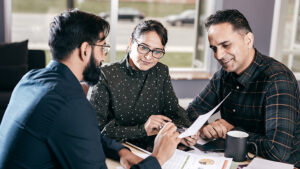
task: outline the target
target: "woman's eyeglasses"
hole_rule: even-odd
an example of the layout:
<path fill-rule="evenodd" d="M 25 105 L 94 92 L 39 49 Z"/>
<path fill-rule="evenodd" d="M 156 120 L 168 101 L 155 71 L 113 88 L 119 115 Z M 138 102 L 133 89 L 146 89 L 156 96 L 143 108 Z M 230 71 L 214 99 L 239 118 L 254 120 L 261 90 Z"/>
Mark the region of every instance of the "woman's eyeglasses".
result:
<path fill-rule="evenodd" d="M 164 56 L 165 52 L 164 50 L 153 49 L 152 51 L 148 46 L 147 48 L 147 46 L 140 43 L 135 39 L 134 39 L 137 43 L 138 44 L 137 49 L 137 51 L 141 54 L 147 55 L 150 52 L 152 52 L 152 56 L 157 59 L 161 59 Z"/>

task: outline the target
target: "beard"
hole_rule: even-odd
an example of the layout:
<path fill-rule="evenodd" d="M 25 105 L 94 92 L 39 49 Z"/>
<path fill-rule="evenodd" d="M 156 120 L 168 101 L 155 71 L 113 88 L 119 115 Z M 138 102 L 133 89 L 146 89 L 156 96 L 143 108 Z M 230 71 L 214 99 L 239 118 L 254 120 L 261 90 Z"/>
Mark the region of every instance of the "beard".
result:
<path fill-rule="evenodd" d="M 95 62 L 96 62 L 94 57 L 94 53 L 92 49 L 92 51 L 89 63 L 88 64 L 84 70 L 83 73 L 83 77 L 84 81 L 88 83 L 91 86 L 95 85 L 99 81 L 99 77 L 101 72 L 100 68 L 102 64 L 101 61 L 98 67 Z"/>

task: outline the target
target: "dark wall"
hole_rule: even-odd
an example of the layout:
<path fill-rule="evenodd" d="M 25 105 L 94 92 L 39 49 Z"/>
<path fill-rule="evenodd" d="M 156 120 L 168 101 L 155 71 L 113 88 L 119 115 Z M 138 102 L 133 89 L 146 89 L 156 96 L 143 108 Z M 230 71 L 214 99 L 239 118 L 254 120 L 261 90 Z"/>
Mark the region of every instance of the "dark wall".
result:
<path fill-rule="evenodd" d="M 275 0 L 223 0 L 223 9 L 237 9 L 244 14 L 247 19 L 254 34 L 255 39 L 254 44 L 255 46 L 262 54 L 269 55 L 270 46 L 271 42 L 271 36 L 274 10 Z"/>
<path fill-rule="evenodd" d="M 208 84 L 209 80 L 205 79 L 202 79 L 198 80 L 172 80 L 172 84 L 174 88 L 176 94 L 178 98 L 193 98 L 199 94 L 205 87 Z"/>
<path fill-rule="evenodd" d="M 174 90 L 178 98 L 193 98 L 199 94 L 206 86 L 209 82 L 209 80 L 207 79 L 201 79 L 197 80 L 172 80 L 172 84 L 174 88 Z M 300 80 L 298 80 L 298 86 L 300 86 Z"/>

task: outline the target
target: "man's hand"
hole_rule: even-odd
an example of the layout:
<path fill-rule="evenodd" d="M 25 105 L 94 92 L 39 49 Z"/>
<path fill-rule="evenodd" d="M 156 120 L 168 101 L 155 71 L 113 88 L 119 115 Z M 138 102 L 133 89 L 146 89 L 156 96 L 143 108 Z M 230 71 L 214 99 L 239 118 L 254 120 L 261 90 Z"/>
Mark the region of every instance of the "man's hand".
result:
<path fill-rule="evenodd" d="M 143 160 L 143 159 L 137 156 L 127 149 L 126 148 L 122 148 L 124 149 L 121 149 L 118 153 L 120 157 L 120 162 L 121 164 L 124 168 L 128 169 L 133 165 L 138 163 Z"/>
<path fill-rule="evenodd" d="M 158 133 L 158 132 L 167 122 L 171 122 L 172 120 L 169 118 L 165 116 L 161 115 L 151 115 L 148 119 L 144 125 L 145 130 L 148 136 L 154 135 Z"/>
<path fill-rule="evenodd" d="M 204 139 L 209 139 L 209 140 L 217 138 L 226 138 L 226 133 L 234 128 L 235 127 L 223 119 L 219 119 L 205 126 L 200 129 L 200 137 Z"/>
<path fill-rule="evenodd" d="M 180 133 L 176 132 L 177 127 L 172 123 L 169 122 L 162 128 L 156 137 L 154 143 L 154 147 L 152 155 L 156 157 L 159 162 L 161 166 L 169 159 L 170 159 L 174 152 L 181 139 L 178 138 L 179 134 Z"/>
<path fill-rule="evenodd" d="M 200 131 L 198 131 L 195 135 L 188 137 L 182 139 L 181 142 L 183 144 L 189 147 L 194 146 L 197 142 L 200 136 L 198 135 L 200 135 Z"/>

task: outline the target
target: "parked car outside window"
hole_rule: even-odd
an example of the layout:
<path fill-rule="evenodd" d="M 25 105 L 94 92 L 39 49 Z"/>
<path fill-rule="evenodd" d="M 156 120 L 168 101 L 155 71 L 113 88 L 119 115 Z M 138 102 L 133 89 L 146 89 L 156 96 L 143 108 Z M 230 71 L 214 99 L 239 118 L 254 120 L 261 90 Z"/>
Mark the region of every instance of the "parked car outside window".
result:
<path fill-rule="evenodd" d="M 145 15 L 141 12 L 138 10 L 134 8 L 126 7 L 121 7 L 120 9 L 119 7 L 118 14 L 118 19 L 120 20 L 124 20 L 137 21 L 141 20 L 145 18 Z M 110 16 L 110 13 L 108 12 L 102 12 L 98 15 L 104 19 L 108 20 Z"/>
<path fill-rule="evenodd" d="M 171 15 L 167 16 L 166 18 L 166 22 L 173 26 L 182 26 L 184 24 L 194 24 L 194 23 L 196 12 L 194 9 L 188 9 L 190 10 L 186 10 L 179 14 Z"/>

